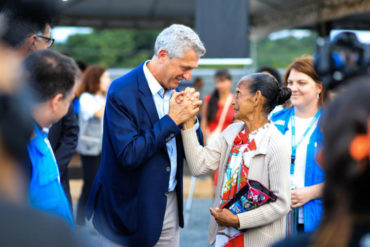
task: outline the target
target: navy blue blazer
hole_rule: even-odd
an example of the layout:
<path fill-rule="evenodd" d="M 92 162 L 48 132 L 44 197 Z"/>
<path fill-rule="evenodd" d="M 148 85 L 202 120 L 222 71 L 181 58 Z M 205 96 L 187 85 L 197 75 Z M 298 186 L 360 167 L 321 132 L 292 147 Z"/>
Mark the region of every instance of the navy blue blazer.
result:
<path fill-rule="evenodd" d="M 78 141 L 79 127 L 77 118 L 74 112 L 73 106 L 71 104 L 67 113 L 63 118 L 54 124 L 52 126 L 49 131 L 48 138 L 52 147 L 58 166 L 60 174 L 60 181 L 62 185 L 68 200 L 72 209 L 72 199 L 70 191 L 68 166 L 72 158 L 76 151 Z"/>
<path fill-rule="evenodd" d="M 93 224 L 100 233 L 109 239 L 121 245 L 147 247 L 155 245 L 159 238 L 161 233 L 166 207 L 166 194 L 169 186 L 170 162 L 165 143 L 172 138 L 176 138 L 177 152 L 177 172 L 176 176 L 177 182 L 176 191 L 178 203 L 179 221 L 180 227 L 184 226 L 183 215 L 183 165 L 184 153 L 181 136 L 181 128 L 167 115 L 159 119 L 152 95 L 143 71 L 143 63 L 141 65 L 127 74 L 113 81 L 108 92 L 104 120 L 101 165 L 91 190 L 86 212 L 88 218 L 93 217 Z M 202 144 L 202 134 L 199 127 L 198 138 Z"/>

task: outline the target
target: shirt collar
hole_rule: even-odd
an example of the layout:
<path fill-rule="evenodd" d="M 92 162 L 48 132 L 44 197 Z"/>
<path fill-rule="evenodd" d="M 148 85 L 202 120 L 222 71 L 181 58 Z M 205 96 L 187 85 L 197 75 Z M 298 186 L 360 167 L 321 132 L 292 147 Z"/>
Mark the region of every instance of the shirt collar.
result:
<path fill-rule="evenodd" d="M 43 129 L 42 127 L 42 133 L 47 136 L 48 136 L 49 132 L 49 128 L 44 127 Z"/>
<path fill-rule="evenodd" d="M 258 139 L 258 143 L 261 139 L 263 139 L 264 134 L 265 134 L 267 129 L 268 129 L 270 124 L 272 123 L 270 121 L 263 126 L 256 130 L 255 130 L 249 134 L 248 139 L 249 137 L 249 141 L 251 141 L 253 139 L 257 139 L 256 142 Z"/>
<path fill-rule="evenodd" d="M 42 127 L 35 121 L 34 122 L 34 132 L 31 138 L 32 140 L 35 136 L 36 138 L 37 133 L 40 133 L 43 138 L 47 138 L 48 137 L 49 129 L 50 128 Z"/>
<path fill-rule="evenodd" d="M 164 90 L 162 86 L 161 86 L 157 80 L 150 71 L 147 66 L 147 63 L 151 60 L 147 60 L 149 61 L 146 61 L 143 67 L 144 74 L 147 80 L 149 88 L 153 96 L 162 90 L 162 96 L 164 91 Z"/>

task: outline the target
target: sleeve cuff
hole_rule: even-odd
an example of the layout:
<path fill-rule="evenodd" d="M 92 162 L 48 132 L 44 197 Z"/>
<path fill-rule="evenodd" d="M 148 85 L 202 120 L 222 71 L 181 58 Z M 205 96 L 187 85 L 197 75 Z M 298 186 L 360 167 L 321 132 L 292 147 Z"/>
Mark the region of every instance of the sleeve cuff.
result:
<path fill-rule="evenodd" d="M 176 123 L 167 115 L 165 115 L 161 120 L 168 124 L 168 125 L 167 129 L 168 133 L 167 137 L 165 138 L 165 142 L 167 142 L 171 140 L 173 138 L 178 134 L 181 132 L 181 126 L 176 125 Z"/>
<path fill-rule="evenodd" d="M 197 130 L 198 130 L 200 126 L 199 122 L 198 117 L 196 117 L 196 121 L 194 125 L 194 129 Z"/>

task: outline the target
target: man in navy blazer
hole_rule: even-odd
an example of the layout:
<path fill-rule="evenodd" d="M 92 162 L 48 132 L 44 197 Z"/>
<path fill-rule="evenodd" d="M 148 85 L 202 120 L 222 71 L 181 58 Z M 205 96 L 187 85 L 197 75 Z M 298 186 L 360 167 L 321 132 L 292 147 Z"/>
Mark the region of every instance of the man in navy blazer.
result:
<path fill-rule="evenodd" d="M 89 200 L 86 210 L 88 219 L 93 217 L 93 224 L 99 233 L 99 239 L 104 246 L 165 246 L 174 247 L 179 246 L 179 226 L 183 228 L 183 166 L 184 152 L 180 132 L 182 123 L 196 115 L 200 107 L 199 94 L 189 90 L 184 93 L 178 93 L 174 91 L 183 79 L 190 81 L 192 70 L 198 66 L 199 58 L 205 53 L 205 49 L 197 34 L 190 28 L 182 25 L 174 24 L 162 31 L 156 39 L 153 58 L 145 62 L 125 75 L 113 81 L 108 92 L 104 120 L 101 165 L 90 194 Z M 189 96 L 194 102 L 185 101 L 181 102 L 180 97 Z M 198 124 L 198 137 L 202 141 L 202 134 Z"/>

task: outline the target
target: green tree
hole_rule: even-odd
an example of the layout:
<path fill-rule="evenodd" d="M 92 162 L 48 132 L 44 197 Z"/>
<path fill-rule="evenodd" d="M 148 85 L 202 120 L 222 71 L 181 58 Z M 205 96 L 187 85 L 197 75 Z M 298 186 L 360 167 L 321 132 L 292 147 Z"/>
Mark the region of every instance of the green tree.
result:
<path fill-rule="evenodd" d="M 283 38 L 273 40 L 269 38 L 267 38 L 257 43 L 257 54 L 258 56 L 257 67 L 267 65 L 272 66 L 276 68 L 286 68 L 294 59 L 299 57 L 304 54 L 308 54 L 312 55 L 315 51 L 315 43 L 317 36 L 314 32 L 310 32 L 310 35 L 300 38 L 290 36 Z"/>
<path fill-rule="evenodd" d="M 107 29 L 109 30 L 95 30 L 91 33 L 87 34 L 78 34 L 72 35 L 63 43 L 56 43 L 54 49 L 68 54 L 76 60 L 81 60 L 85 61 L 89 64 L 96 64 L 112 68 L 135 67 L 145 60 L 150 59 L 153 54 L 153 48 L 156 37 L 161 30 Z M 285 68 L 291 63 L 293 59 L 299 57 L 304 54 L 313 54 L 315 50 L 316 33 L 311 32 L 309 36 L 298 38 L 291 36 L 274 40 L 267 38 L 257 43 L 257 66 L 268 65 L 278 68 Z"/>
<path fill-rule="evenodd" d="M 71 56 L 76 60 L 81 60 L 85 61 L 89 64 L 97 64 L 111 68 L 128 67 L 135 67 L 143 61 L 148 59 L 152 56 L 153 50 L 153 45 L 159 30 L 147 30 L 143 31 L 131 30 L 115 30 L 95 30 L 91 33 L 87 34 L 76 34 L 69 37 L 65 43 L 57 43 L 54 48 Z"/>

